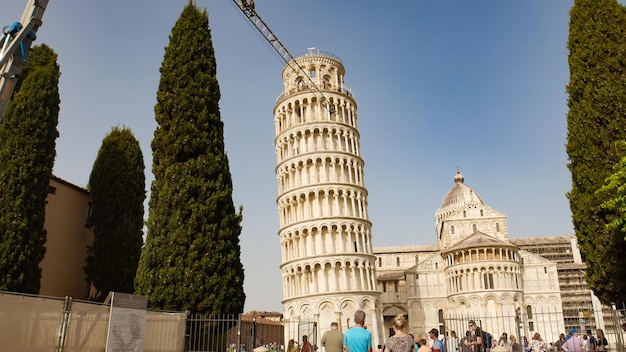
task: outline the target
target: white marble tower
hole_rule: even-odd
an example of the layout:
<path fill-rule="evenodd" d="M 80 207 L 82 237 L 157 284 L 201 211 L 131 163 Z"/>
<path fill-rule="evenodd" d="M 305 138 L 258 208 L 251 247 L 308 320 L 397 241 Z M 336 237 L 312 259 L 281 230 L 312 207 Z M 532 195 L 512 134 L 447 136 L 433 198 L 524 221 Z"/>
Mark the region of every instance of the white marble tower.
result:
<path fill-rule="evenodd" d="M 282 258 L 281 267 L 284 296 L 283 300 L 286 336 L 300 341 L 302 334 L 308 334 L 310 342 L 319 343 L 322 334 L 330 328 L 331 322 L 338 322 L 342 331 L 353 325 L 353 313 L 360 308 L 367 313 L 366 326 L 373 333 L 374 345 L 382 342 L 383 330 L 382 317 L 379 307 L 380 293 L 376 288 L 375 259 L 372 248 L 371 227 L 367 210 L 367 192 L 364 181 L 364 163 L 360 150 L 360 137 L 357 126 L 357 105 L 351 92 L 344 84 L 345 69 L 341 61 L 333 55 L 312 48 L 304 55 L 296 58 L 296 62 L 322 92 L 331 107 L 322 106 L 319 95 L 309 88 L 309 79 L 286 65 L 282 73 L 284 91 L 277 99 L 274 111 L 276 138 L 278 196 L 277 203 L 280 221 L 279 233 Z"/>

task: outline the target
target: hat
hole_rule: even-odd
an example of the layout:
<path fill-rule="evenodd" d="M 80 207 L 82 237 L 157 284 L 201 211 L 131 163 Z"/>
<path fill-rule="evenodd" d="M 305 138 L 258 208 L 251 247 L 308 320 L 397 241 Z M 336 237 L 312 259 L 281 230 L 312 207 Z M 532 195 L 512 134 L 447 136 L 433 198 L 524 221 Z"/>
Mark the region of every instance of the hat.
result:
<path fill-rule="evenodd" d="M 575 329 L 571 329 L 569 332 L 570 335 L 573 335 L 578 333 L 577 329 L 573 328 Z"/>
<path fill-rule="evenodd" d="M 439 336 L 439 331 L 436 329 L 434 328 L 430 330 L 429 333 L 433 333 L 435 336 Z"/>

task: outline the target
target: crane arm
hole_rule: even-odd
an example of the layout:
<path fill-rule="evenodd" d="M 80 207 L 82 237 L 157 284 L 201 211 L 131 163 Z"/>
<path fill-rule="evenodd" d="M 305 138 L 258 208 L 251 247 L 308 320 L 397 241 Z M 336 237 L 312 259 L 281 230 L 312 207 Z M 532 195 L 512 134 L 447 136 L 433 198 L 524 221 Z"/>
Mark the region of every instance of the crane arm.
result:
<path fill-rule="evenodd" d="M 235 4 L 243 13 L 259 32 L 267 41 L 294 73 L 300 74 L 307 79 L 307 85 L 310 91 L 317 97 L 321 104 L 325 107 L 332 113 L 334 109 L 307 72 L 301 66 L 296 63 L 295 59 L 288 50 L 258 14 L 255 9 L 253 0 L 232 0 Z"/>
<path fill-rule="evenodd" d="M 4 115 L 6 108 L 15 88 L 20 73 L 27 62 L 27 56 L 32 43 L 36 37 L 36 32 L 41 25 L 43 14 L 48 4 L 48 0 L 29 0 L 20 22 L 16 22 L 9 26 L 6 26 L 3 31 L 4 36 L 0 40 L 0 45 L 2 48 L 0 52 L 0 124 Z"/>

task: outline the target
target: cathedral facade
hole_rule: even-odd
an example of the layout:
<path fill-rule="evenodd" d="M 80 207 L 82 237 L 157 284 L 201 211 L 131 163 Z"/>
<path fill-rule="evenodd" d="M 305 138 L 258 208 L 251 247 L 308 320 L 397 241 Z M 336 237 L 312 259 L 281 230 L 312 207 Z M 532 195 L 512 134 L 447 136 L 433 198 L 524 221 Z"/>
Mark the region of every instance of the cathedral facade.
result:
<path fill-rule="evenodd" d="M 476 192 L 465 184 L 465 178 L 457 171 L 452 189 L 446 194 L 439 209 L 435 213 L 437 244 L 430 245 L 375 248 L 378 286 L 382 293 L 381 304 L 386 329 L 395 314 L 403 314 L 408 317 L 410 331 L 415 334 L 427 336 L 430 329 L 437 328 L 445 335 L 454 330 L 459 337 L 466 332 L 469 320 L 473 320 L 496 338 L 505 332 L 518 338 L 530 338 L 537 332 L 548 342 L 557 341 L 559 335 L 573 328 L 582 329 L 602 327 L 602 317 L 594 317 L 592 312 L 602 310 L 600 302 L 587 287 L 584 278 L 584 266 L 574 236 L 560 236 L 524 239 L 509 239 L 506 215 L 488 206 Z"/>

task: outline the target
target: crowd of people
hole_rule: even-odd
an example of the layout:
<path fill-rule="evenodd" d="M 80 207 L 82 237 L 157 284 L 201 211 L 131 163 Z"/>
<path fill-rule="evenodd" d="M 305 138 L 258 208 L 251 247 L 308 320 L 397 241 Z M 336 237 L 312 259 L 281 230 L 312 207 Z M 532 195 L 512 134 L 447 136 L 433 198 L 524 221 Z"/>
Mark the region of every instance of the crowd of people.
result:
<path fill-rule="evenodd" d="M 439 329 L 433 328 L 428 333 L 431 342 L 422 336 L 415 337 L 411 334 L 406 332 L 407 322 L 404 315 L 400 314 L 393 318 L 390 334 L 384 345 L 378 345 L 377 352 L 488 352 L 497 347 L 501 350 L 512 352 L 603 352 L 609 350 L 609 345 L 602 329 L 597 329 L 595 336 L 590 329 L 584 334 L 579 334 L 578 329 L 572 329 L 566 334 L 561 334 L 558 340 L 551 343 L 545 342 L 539 333 L 535 333 L 529 342 L 524 336 L 520 341 L 514 336 L 503 332 L 497 340 L 488 332 L 484 331 L 471 319 L 468 324 L 468 329 L 463 337 L 458 337 L 456 331 L 450 331 L 448 337 L 440 336 Z M 361 310 L 357 310 L 354 315 L 354 326 L 346 330 L 345 334 L 339 331 L 337 323 L 331 323 L 331 329 L 324 334 L 321 341 L 321 346 L 325 348 L 325 352 L 372 352 L 372 335 L 364 325 L 365 321 L 365 313 Z M 315 352 L 316 348 L 311 346 L 305 334 L 302 346 L 298 346 L 297 342 L 291 339 L 286 352 Z M 626 332 L 626 323 L 623 328 Z"/>

